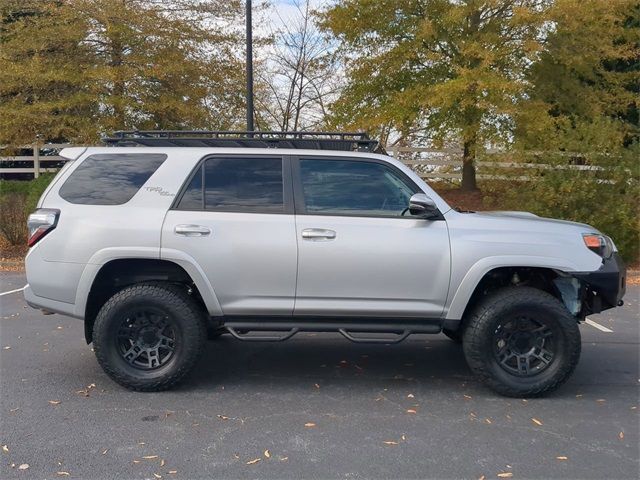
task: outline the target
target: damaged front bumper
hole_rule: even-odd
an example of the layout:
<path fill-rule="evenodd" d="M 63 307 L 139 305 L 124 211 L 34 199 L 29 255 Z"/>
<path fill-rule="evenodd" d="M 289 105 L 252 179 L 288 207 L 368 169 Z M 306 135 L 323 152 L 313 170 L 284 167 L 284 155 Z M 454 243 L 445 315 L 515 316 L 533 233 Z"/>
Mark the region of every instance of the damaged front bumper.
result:
<path fill-rule="evenodd" d="M 572 314 L 583 318 L 588 315 L 600 312 L 623 304 L 622 299 L 625 293 L 626 285 L 626 267 L 617 253 L 613 253 L 610 257 L 604 259 L 602 265 L 598 270 L 590 272 L 572 272 L 556 279 L 555 283 L 562 296 L 564 303 Z"/>

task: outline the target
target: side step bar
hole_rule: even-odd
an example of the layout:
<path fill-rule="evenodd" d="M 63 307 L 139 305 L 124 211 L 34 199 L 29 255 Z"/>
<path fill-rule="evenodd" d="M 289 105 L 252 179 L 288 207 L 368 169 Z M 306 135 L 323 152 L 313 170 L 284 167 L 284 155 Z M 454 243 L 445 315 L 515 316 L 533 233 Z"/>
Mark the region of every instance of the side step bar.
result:
<path fill-rule="evenodd" d="M 427 333 L 432 334 L 441 332 L 441 319 L 408 320 L 404 319 L 400 320 L 379 319 L 364 321 L 357 319 L 338 320 L 334 319 L 318 320 L 297 319 L 289 320 L 256 319 L 227 317 L 222 323 L 221 327 L 225 329 L 235 338 L 242 341 L 286 341 L 300 332 L 338 332 L 353 343 L 395 344 L 404 341 L 411 333 Z M 393 337 L 383 336 L 371 336 L 353 335 L 358 334 L 393 334 Z M 265 335 L 251 335 L 247 332 L 265 332 Z"/>

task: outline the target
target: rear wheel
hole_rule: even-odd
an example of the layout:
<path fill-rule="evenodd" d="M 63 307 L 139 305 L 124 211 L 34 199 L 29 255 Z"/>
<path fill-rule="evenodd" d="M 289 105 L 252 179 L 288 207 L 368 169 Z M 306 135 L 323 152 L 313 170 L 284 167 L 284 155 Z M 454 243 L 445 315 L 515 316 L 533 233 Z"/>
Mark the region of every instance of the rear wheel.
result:
<path fill-rule="evenodd" d="M 496 292 L 478 305 L 468 320 L 463 339 L 464 353 L 470 368 L 491 388 L 501 394 L 515 397 L 538 396 L 552 391 L 566 381 L 576 367 L 581 352 L 581 340 L 577 321 L 555 297 L 543 291 L 527 287 L 513 287 Z"/>
<path fill-rule="evenodd" d="M 204 313 L 188 294 L 176 286 L 160 284 L 139 284 L 123 289 L 106 302 L 99 312 L 95 322 L 93 339 L 95 354 L 102 368 L 113 380 L 129 389 L 143 391 L 157 391 L 167 389 L 178 383 L 192 369 L 203 350 L 207 334 Z"/>

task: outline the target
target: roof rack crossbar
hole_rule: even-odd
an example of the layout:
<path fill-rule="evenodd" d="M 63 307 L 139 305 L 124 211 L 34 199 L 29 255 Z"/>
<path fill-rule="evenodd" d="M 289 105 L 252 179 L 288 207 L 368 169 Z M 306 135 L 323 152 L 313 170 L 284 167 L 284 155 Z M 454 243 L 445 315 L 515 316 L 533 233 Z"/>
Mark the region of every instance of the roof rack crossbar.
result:
<path fill-rule="evenodd" d="M 365 132 L 332 132 L 298 131 L 287 132 L 283 131 L 255 131 L 251 132 L 234 130 L 226 131 L 192 130 L 132 130 L 130 131 L 116 131 L 109 137 L 103 138 L 103 142 L 110 146 L 137 146 L 190 147 L 233 147 L 256 148 L 281 148 L 356 151 L 364 151 L 380 153 L 385 153 L 378 141 L 369 138 Z"/>

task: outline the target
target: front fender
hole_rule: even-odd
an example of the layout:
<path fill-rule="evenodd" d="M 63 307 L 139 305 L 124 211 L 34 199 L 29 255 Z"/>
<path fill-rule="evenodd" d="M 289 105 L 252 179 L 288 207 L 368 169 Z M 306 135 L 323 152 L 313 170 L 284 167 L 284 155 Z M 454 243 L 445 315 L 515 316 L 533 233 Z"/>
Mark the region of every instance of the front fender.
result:
<path fill-rule="evenodd" d="M 451 285 L 450 292 L 454 292 L 449 297 L 445 308 L 446 314 L 445 319 L 450 320 L 460 320 L 473 293 L 480 282 L 485 275 L 492 270 L 502 267 L 528 267 L 549 268 L 568 272 L 580 270 L 577 265 L 563 258 L 534 256 L 514 255 L 507 255 L 503 256 L 492 256 L 483 258 L 477 261 L 467 272 L 458 286 Z"/>

